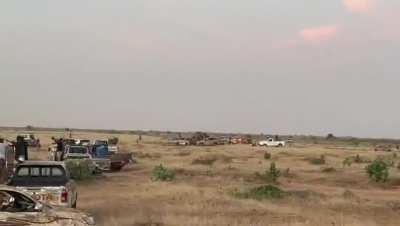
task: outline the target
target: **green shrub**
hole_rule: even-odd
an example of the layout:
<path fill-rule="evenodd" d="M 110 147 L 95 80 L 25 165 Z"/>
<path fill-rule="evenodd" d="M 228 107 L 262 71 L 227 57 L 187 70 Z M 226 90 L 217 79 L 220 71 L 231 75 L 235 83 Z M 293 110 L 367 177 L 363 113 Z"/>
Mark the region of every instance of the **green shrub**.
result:
<path fill-rule="evenodd" d="M 390 157 L 385 157 L 387 158 L 382 158 L 382 162 L 383 160 L 387 165 L 389 167 L 394 167 L 395 165 L 395 161 Z"/>
<path fill-rule="evenodd" d="M 257 176 L 261 178 L 265 181 L 269 183 L 275 183 L 277 182 L 279 177 L 282 175 L 280 170 L 277 168 L 276 167 L 275 162 L 271 162 L 271 164 L 268 170 L 266 170 L 264 174 L 256 173 L 256 177 Z"/>
<path fill-rule="evenodd" d="M 385 182 L 388 180 L 389 172 L 389 167 L 390 167 L 387 162 L 379 158 L 375 160 L 370 164 L 366 167 L 366 171 L 370 179 L 375 181 L 376 182 Z"/>
<path fill-rule="evenodd" d="M 266 185 L 264 186 L 256 187 L 244 192 L 240 192 L 234 193 L 234 196 L 238 198 L 251 199 L 261 200 L 266 199 L 276 199 L 283 198 L 287 193 L 279 188 L 275 186 L 270 185 Z"/>
<path fill-rule="evenodd" d="M 353 161 L 354 160 L 350 157 L 348 157 L 344 159 L 342 163 L 344 168 L 346 166 L 350 167 L 352 165 Z"/>
<path fill-rule="evenodd" d="M 353 163 L 361 164 L 364 163 L 369 163 L 372 161 L 366 157 L 363 157 L 358 154 L 355 156 L 348 157 L 344 160 L 343 161 L 343 167 L 348 166 L 350 167 L 352 164 Z"/>
<path fill-rule="evenodd" d="M 264 159 L 268 160 L 271 159 L 272 155 L 270 153 L 266 152 L 264 154 Z"/>
<path fill-rule="evenodd" d="M 321 155 L 320 158 L 314 158 L 310 159 L 310 163 L 316 165 L 322 165 L 326 163 L 325 156 L 323 155 Z"/>
<path fill-rule="evenodd" d="M 153 171 L 152 172 L 152 180 L 155 181 L 172 181 L 175 177 L 175 172 L 166 168 L 161 164 L 158 166 L 154 167 Z"/>
<path fill-rule="evenodd" d="M 363 163 L 363 159 L 361 158 L 359 154 L 357 154 L 354 159 L 354 162 L 357 163 Z"/>
<path fill-rule="evenodd" d="M 83 180 L 90 179 L 96 171 L 95 166 L 91 160 L 87 159 L 67 159 L 69 160 L 65 160 L 65 163 L 67 168 L 70 173 L 71 178 L 75 179 L 76 180 Z"/>

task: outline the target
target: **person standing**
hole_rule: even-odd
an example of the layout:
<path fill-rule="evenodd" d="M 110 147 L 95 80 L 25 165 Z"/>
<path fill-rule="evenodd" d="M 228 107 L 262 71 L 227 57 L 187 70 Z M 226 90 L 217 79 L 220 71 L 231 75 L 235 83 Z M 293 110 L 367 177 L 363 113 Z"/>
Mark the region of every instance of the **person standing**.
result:
<path fill-rule="evenodd" d="M 17 140 L 14 144 L 15 150 L 15 158 L 17 161 L 21 158 L 19 157 L 23 157 L 24 160 L 28 160 L 28 145 L 27 143 L 22 136 L 17 136 Z"/>

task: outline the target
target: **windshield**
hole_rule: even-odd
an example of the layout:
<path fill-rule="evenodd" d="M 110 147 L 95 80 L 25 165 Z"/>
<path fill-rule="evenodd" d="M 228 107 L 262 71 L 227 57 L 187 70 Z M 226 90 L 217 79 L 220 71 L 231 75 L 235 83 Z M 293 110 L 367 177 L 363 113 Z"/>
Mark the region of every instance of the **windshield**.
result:
<path fill-rule="evenodd" d="M 32 200 L 24 195 L 20 193 L 11 191 L 0 191 L 0 211 L 3 212 L 32 212 L 36 211 L 35 209 L 35 205 L 36 203 Z"/>
<path fill-rule="evenodd" d="M 79 147 L 73 146 L 69 148 L 68 152 L 74 154 L 86 154 L 87 152 L 87 148 L 85 147 Z"/>

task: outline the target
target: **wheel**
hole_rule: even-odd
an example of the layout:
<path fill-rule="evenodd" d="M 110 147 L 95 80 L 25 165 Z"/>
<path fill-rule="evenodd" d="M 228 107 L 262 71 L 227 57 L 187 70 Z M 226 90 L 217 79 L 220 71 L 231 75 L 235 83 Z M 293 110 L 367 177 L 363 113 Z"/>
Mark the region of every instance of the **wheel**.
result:
<path fill-rule="evenodd" d="M 278 147 L 283 147 L 283 145 L 282 144 L 278 144 Z"/>
<path fill-rule="evenodd" d="M 77 208 L 77 200 L 78 196 L 76 194 L 76 198 L 75 201 L 72 205 L 71 207 L 73 208 Z"/>

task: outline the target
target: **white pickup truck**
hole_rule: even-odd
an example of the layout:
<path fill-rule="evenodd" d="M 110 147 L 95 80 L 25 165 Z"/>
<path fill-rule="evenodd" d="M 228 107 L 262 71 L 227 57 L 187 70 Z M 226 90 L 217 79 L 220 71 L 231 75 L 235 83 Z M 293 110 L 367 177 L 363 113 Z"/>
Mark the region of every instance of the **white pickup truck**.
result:
<path fill-rule="evenodd" d="M 276 141 L 272 138 L 269 138 L 266 140 L 259 141 L 259 146 L 274 147 L 283 147 L 287 144 L 286 143 L 285 141 Z"/>
<path fill-rule="evenodd" d="M 70 177 L 68 170 L 63 162 L 47 161 L 27 161 L 18 165 L 15 171 L 15 175 L 10 179 L 9 185 L 15 187 L 21 191 L 29 193 L 36 199 L 41 202 L 56 206 L 69 207 L 76 208 L 77 202 L 77 187 L 74 181 Z"/>

